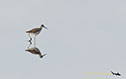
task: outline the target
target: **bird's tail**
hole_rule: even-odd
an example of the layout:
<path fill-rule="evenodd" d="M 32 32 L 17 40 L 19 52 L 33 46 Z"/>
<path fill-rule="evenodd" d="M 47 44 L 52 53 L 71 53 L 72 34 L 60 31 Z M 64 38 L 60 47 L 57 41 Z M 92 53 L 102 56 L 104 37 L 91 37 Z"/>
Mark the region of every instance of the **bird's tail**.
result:
<path fill-rule="evenodd" d="M 27 51 L 31 51 L 28 49 L 24 50 Z"/>
<path fill-rule="evenodd" d="M 29 33 L 29 31 L 26 31 L 26 33 Z"/>

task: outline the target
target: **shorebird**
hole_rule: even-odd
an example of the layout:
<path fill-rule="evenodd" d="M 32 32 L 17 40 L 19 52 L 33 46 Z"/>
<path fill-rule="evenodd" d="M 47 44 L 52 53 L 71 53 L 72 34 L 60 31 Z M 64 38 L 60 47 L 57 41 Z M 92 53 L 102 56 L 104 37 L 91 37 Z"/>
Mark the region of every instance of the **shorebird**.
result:
<path fill-rule="evenodd" d="M 27 51 L 33 54 L 39 55 L 40 58 L 42 58 L 47 54 L 43 54 L 43 56 L 40 51 L 37 47 L 34 47 L 32 48 L 24 50 Z"/>
<path fill-rule="evenodd" d="M 112 74 L 114 75 L 121 76 L 121 74 L 119 73 L 115 73 L 111 71 Z"/>
<path fill-rule="evenodd" d="M 49 29 L 46 27 L 42 24 L 41 24 L 40 28 L 34 28 L 28 31 L 25 32 L 29 34 L 28 35 L 30 38 L 31 39 L 31 38 L 30 34 L 34 34 L 35 35 L 34 38 L 34 45 L 35 47 L 36 35 L 37 35 L 41 32 L 42 28 Z M 31 41 L 32 40 L 30 40 L 30 41 Z"/>

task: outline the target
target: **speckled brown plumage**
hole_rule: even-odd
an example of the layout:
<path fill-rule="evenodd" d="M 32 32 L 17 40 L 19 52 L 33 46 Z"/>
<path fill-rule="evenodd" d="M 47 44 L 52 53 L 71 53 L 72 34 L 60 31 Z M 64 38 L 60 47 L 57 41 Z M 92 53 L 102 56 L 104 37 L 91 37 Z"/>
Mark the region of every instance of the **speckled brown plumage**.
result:
<path fill-rule="evenodd" d="M 42 55 L 40 51 L 37 47 L 34 47 L 26 50 L 25 51 L 31 52 L 29 53 L 35 54 L 40 56 L 40 58 L 43 58 L 43 56 L 47 55 L 45 54 Z"/>

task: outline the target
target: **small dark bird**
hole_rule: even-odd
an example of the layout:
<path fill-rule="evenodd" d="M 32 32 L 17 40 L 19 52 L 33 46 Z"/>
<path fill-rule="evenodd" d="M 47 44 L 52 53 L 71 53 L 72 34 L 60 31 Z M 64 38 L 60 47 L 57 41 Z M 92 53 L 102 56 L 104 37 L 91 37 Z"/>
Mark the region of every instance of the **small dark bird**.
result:
<path fill-rule="evenodd" d="M 31 48 L 24 51 L 27 51 L 33 54 L 39 55 L 40 58 L 42 58 L 47 54 L 43 54 L 43 56 L 40 51 L 37 47 L 32 47 L 34 48 Z"/>
<path fill-rule="evenodd" d="M 49 29 L 46 27 L 42 24 L 41 24 L 40 28 L 34 28 L 28 31 L 25 32 L 29 34 L 27 35 L 31 38 L 30 34 L 34 34 L 35 35 L 34 40 L 34 47 L 35 45 L 36 35 L 37 35 L 41 32 L 42 28 Z"/>
<path fill-rule="evenodd" d="M 112 74 L 114 75 L 121 76 L 121 74 L 119 73 L 115 73 L 111 71 Z"/>

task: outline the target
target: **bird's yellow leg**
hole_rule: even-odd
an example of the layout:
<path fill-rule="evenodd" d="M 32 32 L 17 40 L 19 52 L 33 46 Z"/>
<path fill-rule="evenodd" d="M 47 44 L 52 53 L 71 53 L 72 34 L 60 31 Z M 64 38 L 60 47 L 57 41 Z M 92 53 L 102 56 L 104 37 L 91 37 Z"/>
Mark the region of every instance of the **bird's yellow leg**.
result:
<path fill-rule="evenodd" d="M 30 34 L 28 33 L 29 38 L 31 38 Z"/>
<path fill-rule="evenodd" d="M 31 45 L 31 42 L 27 48 L 28 50 Z"/>
<path fill-rule="evenodd" d="M 36 36 L 35 34 L 34 41 L 34 48 L 36 44 Z"/>

